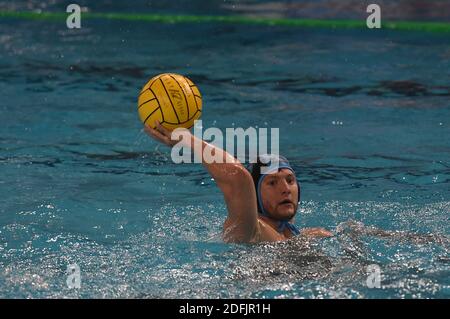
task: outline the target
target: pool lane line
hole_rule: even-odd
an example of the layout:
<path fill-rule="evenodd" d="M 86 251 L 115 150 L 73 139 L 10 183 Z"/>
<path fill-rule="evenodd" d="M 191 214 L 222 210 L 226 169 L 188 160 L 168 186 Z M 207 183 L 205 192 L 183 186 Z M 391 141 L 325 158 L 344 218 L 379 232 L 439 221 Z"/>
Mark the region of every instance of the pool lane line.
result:
<path fill-rule="evenodd" d="M 170 24 L 187 23 L 221 23 L 251 25 L 277 26 L 294 27 L 319 28 L 344 29 L 356 29 L 367 28 L 365 20 L 333 19 L 327 19 L 323 20 L 319 19 L 285 18 L 263 18 L 243 16 L 219 16 L 197 15 L 174 15 L 152 14 L 118 13 L 98 13 L 86 12 L 81 14 L 82 19 L 98 19 L 128 21 L 142 21 L 146 22 Z M 450 23 L 444 22 L 399 21 L 382 21 L 382 29 L 432 32 L 437 33 L 450 33 Z M 45 12 L 5 11 L 0 11 L 0 18 L 13 18 L 31 20 L 52 20 L 59 21 L 67 19 L 69 13 Z"/>

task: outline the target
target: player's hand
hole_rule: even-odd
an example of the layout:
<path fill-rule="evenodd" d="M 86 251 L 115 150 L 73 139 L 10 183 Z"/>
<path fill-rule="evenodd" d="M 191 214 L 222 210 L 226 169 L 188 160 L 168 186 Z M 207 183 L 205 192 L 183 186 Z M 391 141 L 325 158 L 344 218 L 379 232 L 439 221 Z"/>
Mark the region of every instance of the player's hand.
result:
<path fill-rule="evenodd" d="M 155 128 L 153 128 L 147 125 L 145 125 L 144 129 L 147 134 L 154 139 L 170 147 L 174 146 L 176 144 L 181 140 L 182 136 L 187 134 L 189 135 L 182 138 L 186 138 L 190 137 L 191 134 L 189 130 L 185 129 L 181 129 L 182 130 L 182 134 L 179 134 L 177 138 L 172 139 L 172 135 L 173 131 L 170 130 L 161 125 L 158 121 L 155 121 Z M 180 129 L 176 130 L 179 132 L 181 130 Z"/>

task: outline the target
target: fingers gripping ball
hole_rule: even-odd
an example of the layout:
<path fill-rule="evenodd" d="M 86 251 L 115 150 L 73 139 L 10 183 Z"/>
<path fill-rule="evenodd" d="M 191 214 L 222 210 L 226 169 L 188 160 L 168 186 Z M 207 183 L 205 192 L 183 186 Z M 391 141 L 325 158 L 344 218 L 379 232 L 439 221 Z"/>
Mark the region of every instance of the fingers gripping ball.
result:
<path fill-rule="evenodd" d="M 141 121 L 153 128 L 155 128 L 154 122 L 157 120 L 165 127 L 171 130 L 179 127 L 190 128 L 194 125 L 194 121 L 200 118 L 202 110 L 202 97 L 196 85 L 186 77 L 177 74 L 169 73 L 165 73 L 154 77 L 144 86 L 139 95 L 138 100 L 138 111 Z"/>

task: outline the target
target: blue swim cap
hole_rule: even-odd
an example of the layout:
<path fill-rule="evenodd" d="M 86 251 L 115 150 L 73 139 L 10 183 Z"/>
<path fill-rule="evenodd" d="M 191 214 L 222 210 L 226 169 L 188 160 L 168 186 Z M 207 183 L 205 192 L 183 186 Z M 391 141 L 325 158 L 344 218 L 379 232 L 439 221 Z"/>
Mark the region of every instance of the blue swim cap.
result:
<path fill-rule="evenodd" d="M 272 218 L 268 212 L 264 209 L 261 196 L 261 192 L 260 187 L 263 180 L 268 174 L 272 173 L 277 172 L 281 169 L 288 169 L 292 171 L 295 176 L 295 172 L 289 162 L 285 157 L 279 155 L 269 154 L 267 155 L 260 155 L 257 159 L 256 163 L 252 164 L 249 169 L 251 173 L 255 187 L 256 192 L 257 196 L 257 201 L 258 213 L 264 216 Z M 278 232 L 282 233 L 286 227 L 289 228 L 294 235 L 298 235 L 300 230 L 287 220 L 280 220 L 279 223 Z M 300 201 L 300 185 L 297 179 L 298 193 L 298 198 L 297 203 L 301 202 Z"/>

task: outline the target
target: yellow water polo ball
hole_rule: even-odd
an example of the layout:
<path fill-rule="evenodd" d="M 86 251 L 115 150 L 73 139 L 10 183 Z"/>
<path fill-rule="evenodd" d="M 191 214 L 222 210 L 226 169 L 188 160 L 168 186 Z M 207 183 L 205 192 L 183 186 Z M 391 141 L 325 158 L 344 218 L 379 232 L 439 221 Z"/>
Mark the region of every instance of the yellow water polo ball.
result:
<path fill-rule="evenodd" d="M 194 121 L 200 118 L 202 110 L 202 98 L 199 89 L 191 80 L 184 76 L 172 73 L 165 73 L 156 76 L 149 80 L 142 89 L 138 98 L 138 111 L 141 122 L 155 128 L 154 122 L 157 120 L 165 127 L 171 130 L 179 127 L 190 128 L 194 125 Z"/>

